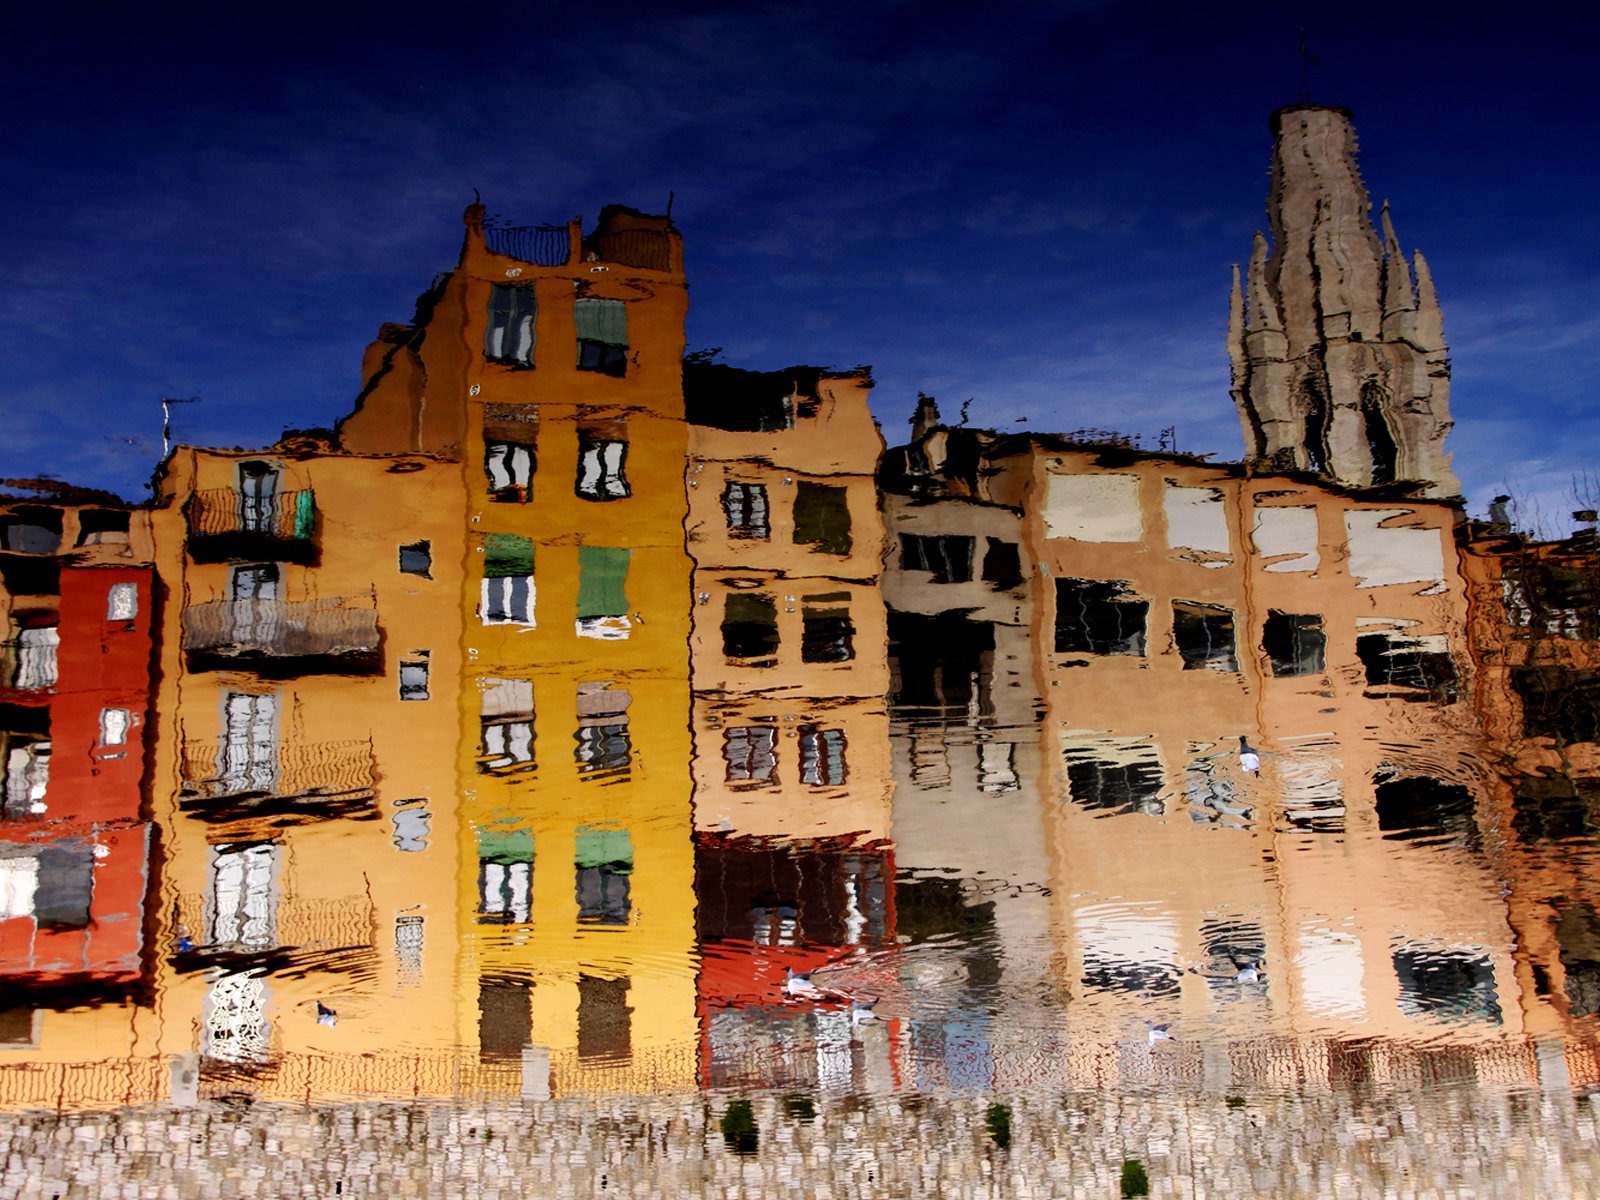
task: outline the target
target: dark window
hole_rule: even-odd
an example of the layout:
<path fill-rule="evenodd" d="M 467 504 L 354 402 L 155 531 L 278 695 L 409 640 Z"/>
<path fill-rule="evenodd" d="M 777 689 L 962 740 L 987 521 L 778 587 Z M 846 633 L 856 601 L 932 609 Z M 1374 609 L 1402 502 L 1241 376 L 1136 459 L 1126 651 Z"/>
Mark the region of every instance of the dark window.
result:
<path fill-rule="evenodd" d="M 1548 666 L 1515 668 L 1511 673 L 1511 685 L 1523 704 L 1523 729 L 1529 737 L 1553 739 L 1558 745 L 1600 742 L 1600 673 L 1586 670 Z"/>
<path fill-rule="evenodd" d="M 516 366 L 533 366 L 536 304 L 533 288 L 527 285 L 491 284 L 485 344 L 485 356 L 490 361 Z"/>
<path fill-rule="evenodd" d="M 127 543 L 131 517 L 127 511 L 84 509 L 79 514 L 79 527 L 78 546 L 108 543 Z"/>
<path fill-rule="evenodd" d="M 59 512 L 47 509 L 19 509 L 14 510 L 0 524 L 0 549 L 22 553 L 48 555 L 55 554 L 61 546 L 62 524 Z"/>
<path fill-rule="evenodd" d="M 1436 839 L 1475 834 L 1474 801 L 1471 791 L 1463 786 L 1424 776 L 1393 778 L 1382 776 L 1375 778 L 1375 796 L 1379 827 L 1386 837 L 1396 840 Z"/>
<path fill-rule="evenodd" d="M 627 977 L 609 979 L 580 974 L 578 982 L 577 1049 L 579 1060 L 626 1060 L 631 1054 L 631 1015 L 633 1010 L 627 1003 L 630 981 Z"/>
<path fill-rule="evenodd" d="M 1183 660 L 1184 669 L 1206 669 L 1232 673 L 1238 670 L 1232 612 L 1224 607 L 1187 601 L 1173 601 L 1173 635 L 1175 645 Z"/>
<path fill-rule="evenodd" d="M 1500 1024 L 1502 1017 L 1495 986 L 1493 965 L 1487 956 L 1459 950 L 1400 945 L 1393 952 L 1394 968 L 1400 985 L 1399 1008 L 1409 1016 L 1426 1016 L 1441 1021 Z"/>
<path fill-rule="evenodd" d="M 581 298 L 574 301 L 574 317 L 578 341 L 578 369 L 619 377 L 625 375 L 628 355 L 628 342 L 626 304 L 622 301 L 588 298 Z"/>
<path fill-rule="evenodd" d="M 625 829 L 580 829 L 576 836 L 575 888 L 579 922 L 613 926 L 626 925 L 631 912 L 630 883 L 634 865 L 634 854 L 630 836 Z"/>
<path fill-rule="evenodd" d="M 531 483 L 535 468 L 534 446 L 528 444 L 492 440 L 485 443 L 485 472 L 490 499 L 497 502 L 526 503 L 531 496 Z"/>
<path fill-rule="evenodd" d="M 426 540 L 399 546 L 399 572 L 431 579 L 431 543 Z"/>
<path fill-rule="evenodd" d="M 1326 639 L 1321 615 L 1288 613 L 1270 609 L 1263 626 L 1262 649 L 1268 656 L 1274 676 L 1283 677 L 1318 674 L 1325 670 L 1325 651 Z"/>
<path fill-rule="evenodd" d="M 900 533 L 901 567 L 906 570 L 931 572 L 931 582 L 937 584 L 966 582 L 971 580 L 974 550 L 974 538 L 950 535 L 923 535 Z"/>
<path fill-rule="evenodd" d="M 766 539 L 770 536 L 767 489 L 764 485 L 730 481 L 725 486 L 722 502 L 726 517 L 728 536 L 736 538 L 753 538 Z"/>
<path fill-rule="evenodd" d="M 843 731 L 836 729 L 821 729 L 813 725 L 804 725 L 798 731 L 799 774 L 802 782 L 814 786 L 838 786 L 845 782 L 847 774 L 845 758 L 846 737 Z"/>
<path fill-rule="evenodd" d="M 1362 389 L 1360 409 L 1372 464 L 1371 483 L 1377 485 L 1392 483 L 1396 480 L 1398 450 L 1396 442 L 1385 415 L 1385 395 L 1381 387 L 1369 381 Z"/>
<path fill-rule="evenodd" d="M 1368 696 L 1447 704 L 1455 702 L 1457 695 L 1456 674 L 1443 637 L 1409 637 L 1394 633 L 1383 632 L 1359 635 L 1356 641 L 1357 654 L 1365 669 Z"/>
<path fill-rule="evenodd" d="M 1018 544 L 989 537 L 982 567 L 982 579 L 1004 589 L 1018 586 L 1024 581 Z"/>
<path fill-rule="evenodd" d="M 803 597 L 801 661 L 817 663 L 843 662 L 853 659 L 853 628 L 848 607 L 849 593 L 831 593 Z"/>
<path fill-rule="evenodd" d="M 1146 630 L 1149 602 L 1133 595 L 1126 581 L 1070 579 L 1056 580 L 1055 650 L 1059 653 L 1082 653 L 1143 656 L 1146 651 Z"/>
<path fill-rule="evenodd" d="M 486 1061 L 519 1061 L 524 1048 L 530 1044 L 532 1031 L 530 993 L 533 983 L 525 978 L 482 977 L 479 984 L 479 1057 Z"/>
<path fill-rule="evenodd" d="M 801 481 L 797 485 L 794 507 L 794 544 L 812 544 L 815 552 L 840 555 L 850 554 L 852 546 L 850 515 L 846 487 Z"/>
<path fill-rule="evenodd" d="M 726 595 L 722 625 L 723 649 L 726 657 L 753 661 L 745 663 L 752 666 L 770 666 L 775 664 L 778 645 L 777 610 L 773 598 L 765 594 L 735 591 Z"/>
<path fill-rule="evenodd" d="M 94 856 L 92 846 L 72 838 L 47 845 L 38 851 L 38 874 L 33 900 L 33 914 L 39 927 L 80 929 L 89 926 L 93 884 Z"/>
<path fill-rule="evenodd" d="M 1151 752 L 1123 761 L 1102 760 L 1086 755 L 1068 754 L 1068 776 L 1070 797 L 1082 807 L 1106 815 L 1133 813 L 1162 815 L 1166 809 L 1161 794 L 1163 780 L 1160 761 Z"/>
<path fill-rule="evenodd" d="M 750 726 L 725 729 L 723 751 L 726 764 L 725 781 L 730 784 L 770 785 L 776 783 L 776 756 L 777 730 L 770 726 Z"/>
<path fill-rule="evenodd" d="M 280 570 L 276 563 L 241 565 L 233 567 L 230 574 L 230 598 L 236 601 L 245 600 L 265 601 L 276 600 L 279 594 Z"/>

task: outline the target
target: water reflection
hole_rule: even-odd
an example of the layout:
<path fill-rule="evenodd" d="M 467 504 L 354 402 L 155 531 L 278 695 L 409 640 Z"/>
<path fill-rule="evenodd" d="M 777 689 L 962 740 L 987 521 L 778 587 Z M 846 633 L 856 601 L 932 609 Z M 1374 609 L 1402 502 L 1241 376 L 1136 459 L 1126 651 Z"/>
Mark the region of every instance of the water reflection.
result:
<path fill-rule="evenodd" d="M 473 207 L 463 259 L 367 351 L 368 386 L 337 430 L 293 431 L 265 452 L 180 447 L 163 466 L 150 507 L 65 488 L 0 504 L 0 573 L 8 631 L 0 705 L 5 779 L 0 838 L 0 1105 L 62 1108 L 245 1095 L 274 1099 L 774 1090 L 801 1096 L 1168 1086 L 1214 1091 L 1352 1088 L 1405 1079 L 1599 1085 L 1600 899 L 1595 889 L 1599 634 L 1594 535 L 1537 542 L 1499 522 L 1464 521 L 1440 471 L 1404 486 L 1409 442 L 1369 436 L 1367 478 L 1341 479 L 1326 465 L 1351 447 L 1222 465 L 1101 432 L 1006 434 L 947 424 L 922 396 L 906 443 L 887 448 L 869 411 L 866 371 L 742 371 L 684 352 L 681 245 L 666 220 L 608 209 L 596 233 L 551 235 L 539 260 L 513 250 Z M 1363 429 L 1383 417 L 1377 393 L 1362 392 Z M 1255 306 L 1235 333 L 1258 351 Z"/>

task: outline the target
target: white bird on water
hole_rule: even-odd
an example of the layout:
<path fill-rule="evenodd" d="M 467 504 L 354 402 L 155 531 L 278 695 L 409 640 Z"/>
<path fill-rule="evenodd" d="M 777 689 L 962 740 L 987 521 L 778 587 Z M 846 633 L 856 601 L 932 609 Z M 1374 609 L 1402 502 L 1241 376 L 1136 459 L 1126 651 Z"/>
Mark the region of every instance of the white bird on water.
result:
<path fill-rule="evenodd" d="M 1259 775 L 1260 767 L 1260 757 L 1256 749 L 1249 744 L 1245 736 L 1241 735 L 1240 739 L 1239 760 L 1241 768 L 1250 775 L 1255 776 Z"/>
<path fill-rule="evenodd" d="M 1149 1044 L 1153 1047 L 1157 1042 L 1165 1040 L 1173 1040 L 1173 1036 L 1170 1032 L 1170 1024 L 1159 1024 L 1147 1022 Z"/>
<path fill-rule="evenodd" d="M 791 998 L 814 998 L 822 995 L 822 989 L 812 982 L 810 973 L 797 973 L 791 968 L 787 968 L 783 988 L 785 996 Z"/>

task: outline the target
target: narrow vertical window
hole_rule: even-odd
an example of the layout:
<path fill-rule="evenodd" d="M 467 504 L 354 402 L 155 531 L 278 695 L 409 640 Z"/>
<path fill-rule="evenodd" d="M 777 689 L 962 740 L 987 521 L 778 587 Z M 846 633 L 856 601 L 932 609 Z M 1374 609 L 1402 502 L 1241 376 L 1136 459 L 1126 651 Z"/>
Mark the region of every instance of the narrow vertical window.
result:
<path fill-rule="evenodd" d="M 131 711 L 121 708 L 103 708 L 100 714 L 100 734 L 99 745 L 104 746 L 120 746 L 126 744 L 128 731 L 131 725 Z"/>
<path fill-rule="evenodd" d="M 621 1061 L 631 1056 L 631 1016 L 634 1010 L 627 1002 L 631 981 L 626 977 L 609 979 L 580 973 L 578 984 L 577 1043 L 578 1059 L 588 1061 Z"/>
<path fill-rule="evenodd" d="M 813 725 L 806 725 L 799 728 L 799 770 L 801 782 L 813 786 L 841 786 L 846 780 L 845 749 L 846 741 L 844 731 L 836 729 L 823 729 Z"/>
<path fill-rule="evenodd" d="M 1269 610 L 1262 632 L 1262 648 L 1268 656 L 1274 677 L 1320 674 L 1325 670 L 1325 650 L 1326 640 L 1322 616 L 1314 614 L 1300 614 Z"/>
<path fill-rule="evenodd" d="M 478 761 L 480 772 L 495 774 L 512 774 L 531 770 L 534 766 L 534 709 L 533 686 L 531 680 L 486 678 L 481 680 L 481 750 Z"/>
<path fill-rule="evenodd" d="M 533 569 L 533 544 L 531 539 L 518 535 L 492 532 L 484 535 L 484 572 L 479 615 L 483 624 L 516 624 L 534 628 L 536 594 Z"/>
<path fill-rule="evenodd" d="M 485 473 L 489 496 L 492 501 L 506 503 L 525 503 L 530 499 L 532 478 L 535 470 L 535 453 L 532 445 L 507 441 L 488 440 L 485 447 Z"/>
<path fill-rule="evenodd" d="M 777 730 L 770 726 L 750 726 L 725 729 L 723 752 L 726 764 L 725 781 L 730 784 L 768 786 L 776 783 L 776 758 Z"/>
<path fill-rule="evenodd" d="M 577 636 L 607 640 L 626 640 L 632 627 L 628 617 L 628 601 L 625 589 L 631 551 L 625 548 L 582 546 L 579 550 L 579 591 L 575 631 Z"/>
<path fill-rule="evenodd" d="M 1175 645 L 1183 660 L 1184 669 L 1205 669 L 1236 673 L 1238 666 L 1235 645 L 1233 613 L 1225 607 L 1188 601 L 1173 601 L 1173 636 Z"/>
<path fill-rule="evenodd" d="M 574 301 L 574 314 L 578 343 L 578 369 L 619 377 L 625 375 L 628 355 L 628 340 L 626 306 L 623 301 L 592 298 L 580 298 Z"/>
<path fill-rule="evenodd" d="M 268 462 L 253 460 L 239 463 L 237 513 L 240 531 L 252 533 L 276 533 L 278 513 L 279 469 Z"/>
<path fill-rule="evenodd" d="M 630 882 L 634 864 L 634 851 L 629 832 L 619 829 L 581 828 L 576 835 L 576 895 L 579 921 L 592 924 L 619 926 L 627 924 L 631 911 Z"/>
<path fill-rule="evenodd" d="M 525 829 L 492 825 L 478 830 L 479 886 L 479 922 L 487 924 L 525 923 L 531 919 L 531 876 L 534 859 L 533 834 Z"/>
<path fill-rule="evenodd" d="M 485 357 L 490 361 L 515 366 L 533 366 L 533 360 L 536 307 L 533 289 L 526 285 L 492 284 L 485 341 Z"/>
<path fill-rule="evenodd" d="M 842 486 L 801 481 L 797 484 L 794 505 L 794 543 L 813 545 L 814 552 L 838 555 L 849 554 L 852 547 L 851 522 L 847 489 Z"/>
<path fill-rule="evenodd" d="M 606 501 L 626 498 L 632 494 L 625 472 L 628 444 L 622 422 L 607 422 L 604 427 L 580 428 L 577 473 L 575 489 L 577 495 L 587 500 Z"/>
<path fill-rule="evenodd" d="M 767 539 L 770 535 L 767 488 L 760 484 L 729 481 L 725 487 L 722 501 L 726 519 L 728 537 L 735 538 Z"/>
<path fill-rule="evenodd" d="M 577 726 L 574 736 L 576 744 L 574 755 L 581 782 L 609 783 L 622 782 L 629 776 L 632 760 L 628 709 L 631 705 L 631 693 L 604 680 L 580 682 L 577 697 Z"/>

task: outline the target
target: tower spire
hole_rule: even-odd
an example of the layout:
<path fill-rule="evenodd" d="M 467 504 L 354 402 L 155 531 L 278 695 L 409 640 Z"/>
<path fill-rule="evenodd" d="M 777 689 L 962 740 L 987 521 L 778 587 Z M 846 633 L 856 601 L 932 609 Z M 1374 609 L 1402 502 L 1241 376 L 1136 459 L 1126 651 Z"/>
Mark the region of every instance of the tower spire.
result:
<path fill-rule="evenodd" d="M 1274 149 L 1268 205 L 1272 246 L 1258 233 L 1245 283 L 1244 335 L 1231 337 L 1234 389 L 1250 455 L 1278 467 L 1317 470 L 1348 486 L 1366 486 L 1395 482 L 1417 483 L 1429 496 L 1454 497 L 1460 490 L 1442 447 L 1448 427 L 1448 361 L 1431 277 L 1418 254 L 1415 288 L 1385 203 L 1380 213 L 1381 239 L 1373 226 L 1370 200 L 1357 165 L 1355 132 L 1349 111 L 1301 102 L 1273 113 Z"/>

